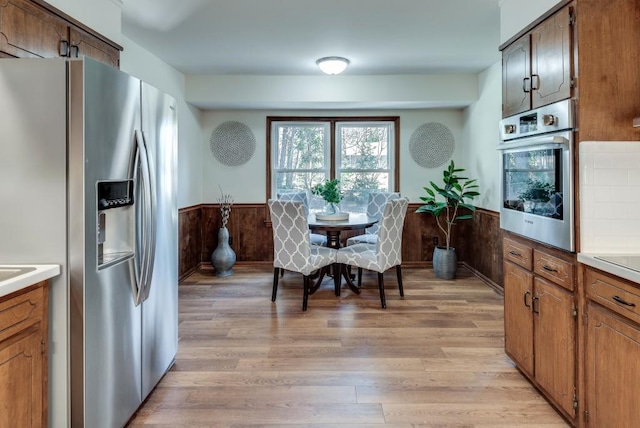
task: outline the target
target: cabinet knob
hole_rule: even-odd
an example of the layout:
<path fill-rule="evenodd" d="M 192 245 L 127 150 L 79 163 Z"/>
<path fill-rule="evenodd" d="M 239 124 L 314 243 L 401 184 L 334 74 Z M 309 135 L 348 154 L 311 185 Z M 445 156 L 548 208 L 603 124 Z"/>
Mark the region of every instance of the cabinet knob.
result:
<path fill-rule="evenodd" d="M 516 125 L 510 124 L 504 126 L 504 130 L 505 134 L 514 134 L 516 131 Z"/>
<path fill-rule="evenodd" d="M 543 124 L 546 126 L 556 125 L 557 123 L 557 117 L 553 115 L 549 114 L 545 114 L 547 115 L 543 115 Z"/>

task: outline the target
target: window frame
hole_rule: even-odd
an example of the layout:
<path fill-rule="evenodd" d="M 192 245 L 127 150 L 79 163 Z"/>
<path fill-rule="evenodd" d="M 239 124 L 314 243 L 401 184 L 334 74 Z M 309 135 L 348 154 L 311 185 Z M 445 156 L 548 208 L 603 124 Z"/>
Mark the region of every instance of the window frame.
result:
<path fill-rule="evenodd" d="M 266 179 L 266 201 L 276 196 L 272 194 L 272 183 L 273 175 L 272 156 L 274 155 L 275 145 L 272 145 L 272 136 L 273 126 L 277 123 L 303 123 L 307 122 L 312 123 L 329 123 L 329 179 L 336 178 L 338 167 L 335 163 L 340 160 L 337 157 L 338 145 L 336 135 L 337 127 L 338 123 L 364 123 L 374 124 L 377 122 L 389 122 L 393 123 L 393 149 L 389 159 L 390 165 L 393 165 L 393 171 L 388 175 L 393 177 L 393 189 L 389 189 L 390 192 L 399 192 L 400 186 L 399 166 L 400 162 L 400 116 L 332 116 L 328 117 L 320 116 L 316 117 L 304 116 L 267 116 L 266 121 L 266 128 L 267 132 L 266 139 L 267 164 Z"/>

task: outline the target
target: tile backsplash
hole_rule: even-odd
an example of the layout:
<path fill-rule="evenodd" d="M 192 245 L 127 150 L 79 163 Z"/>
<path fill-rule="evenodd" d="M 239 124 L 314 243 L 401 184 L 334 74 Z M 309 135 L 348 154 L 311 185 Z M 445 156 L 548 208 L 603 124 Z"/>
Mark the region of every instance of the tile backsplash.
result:
<path fill-rule="evenodd" d="M 579 144 L 580 186 L 580 253 L 640 253 L 640 141 L 586 141 Z"/>

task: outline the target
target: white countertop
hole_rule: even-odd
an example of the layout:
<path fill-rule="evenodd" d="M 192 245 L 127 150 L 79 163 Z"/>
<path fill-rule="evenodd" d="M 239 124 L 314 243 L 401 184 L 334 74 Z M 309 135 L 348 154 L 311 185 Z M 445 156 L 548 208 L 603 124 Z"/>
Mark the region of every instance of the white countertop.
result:
<path fill-rule="evenodd" d="M 617 276 L 640 284 L 640 272 L 620 265 L 596 258 L 596 257 L 619 256 L 640 256 L 639 254 L 622 254 L 618 253 L 614 254 L 608 253 L 599 254 L 583 253 L 577 253 L 577 259 L 579 262 Z"/>
<path fill-rule="evenodd" d="M 60 266 L 53 264 L 26 264 L 22 265 L 12 264 L 0 264 L 0 271 L 5 270 L 10 270 L 26 268 L 32 268 L 34 269 L 14 277 L 4 280 L 0 280 L 0 297 L 2 297 L 27 287 L 34 284 L 54 277 L 60 274 Z"/>

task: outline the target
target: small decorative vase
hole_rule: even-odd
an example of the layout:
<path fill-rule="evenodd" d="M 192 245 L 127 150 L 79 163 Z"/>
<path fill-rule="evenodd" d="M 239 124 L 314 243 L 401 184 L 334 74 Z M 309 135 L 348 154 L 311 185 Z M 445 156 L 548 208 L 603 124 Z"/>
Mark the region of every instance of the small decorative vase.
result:
<path fill-rule="evenodd" d="M 457 261 L 457 255 L 454 247 L 450 247 L 448 248 L 439 246 L 434 248 L 433 259 L 433 266 L 435 277 L 442 279 L 452 279 L 456 277 Z"/>
<path fill-rule="evenodd" d="M 327 202 L 325 205 L 323 212 L 325 214 L 337 214 L 341 211 L 340 210 L 337 204 L 331 202 Z"/>
<path fill-rule="evenodd" d="M 233 273 L 232 268 L 236 260 L 236 254 L 230 246 L 229 243 L 229 233 L 227 227 L 221 227 L 218 232 L 218 244 L 211 256 L 211 261 L 215 269 L 215 276 L 222 277 L 231 276 Z"/>

